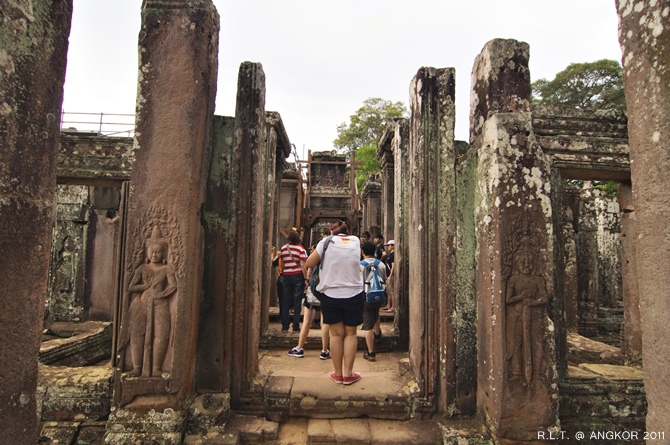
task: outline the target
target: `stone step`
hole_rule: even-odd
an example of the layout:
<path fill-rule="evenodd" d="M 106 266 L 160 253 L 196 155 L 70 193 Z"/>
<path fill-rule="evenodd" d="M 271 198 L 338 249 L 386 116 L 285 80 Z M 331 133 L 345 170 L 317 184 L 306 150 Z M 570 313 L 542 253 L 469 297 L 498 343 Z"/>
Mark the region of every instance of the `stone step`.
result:
<path fill-rule="evenodd" d="M 338 384 L 329 377 L 333 369 L 332 360 L 319 360 L 317 352 L 307 352 L 304 358 L 288 357 L 284 351 L 267 351 L 260 359 L 260 370 L 268 374 L 264 392 L 265 403 L 273 420 L 284 420 L 289 417 L 328 418 L 328 419 L 366 417 L 383 419 L 408 420 L 413 410 L 415 399 L 415 392 L 418 386 L 407 369 L 406 353 L 378 353 L 376 362 L 369 362 L 363 359 L 361 353 L 357 354 L 354 370 L 362 375 L 362 379 L 351 385 Z"/>
<path fill-rule="evenodd" d="M 486 432 L 482 422 L 476 418 L 470 418 L 455 420 L 414 419 L 401 421 L 364 418 L 358 419 L 308 419 L 292 418 L 280 425 L 277 439 L 266 443 L 270 445 L 303 445 L 355 444 L 414 445 L 434 445 L 438 444 L 453 445 L 492 445 L 493 443 Z"/>

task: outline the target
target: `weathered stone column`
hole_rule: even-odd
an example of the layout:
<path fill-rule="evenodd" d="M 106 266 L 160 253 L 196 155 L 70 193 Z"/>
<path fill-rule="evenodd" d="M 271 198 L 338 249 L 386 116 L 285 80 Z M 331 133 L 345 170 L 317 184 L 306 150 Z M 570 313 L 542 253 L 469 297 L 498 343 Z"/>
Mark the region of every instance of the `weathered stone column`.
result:
<path fill-rule="evenodd" d="M 160 436 L 167 443 L 178 443 L 185 416 L 183 403 L 194 388 L 194 380 L 198 316 L 203 270 L 203 231 L 201 220 L 209 162 L 218 59 L 219 16 L 211 0 L 180 1 L 144 0 L 142 14 L 142 25 L 139 42 L 140 65 L 135 142 L 137 148 L 128 203 L 122 295 L 120 303 L 121 325 L 116 370 L 114 400 L 116 411 L 110 416 L 107 440 L 113 443 L 127 443 L 140 437 L 149 439 Z"/>
<path fill-rule="evenodd" d="M 362 227 L 361 231 L 369 231 L 371 236 L 371 241 L 374 236 L 379 233 L 383 234 L 381 224 L 381 206 L 382 186 L 376 177 L 371 176 L 364 182 L 362 193 L 362 202 L 363 210 Z"/>
<path fill-rule="evenodd" d="M 258 353 L 260 334 L 261 292 L 264 273 L 270 271 L 269 260 L 261 250 L 270 248 L 266 243 L 266 227 L 263 218 L 268 204 L 265 189 L 268 176 L 266 154 L 265 75 L 261 63 L 244 62 L 240 65 L 234 130 L 235 138 L 231 161 L 230 192 L 233 196 L 233 207 L 236 211 L 234 220 L 230 221 L 233 238 L 226 240 L 234 246 L 234 256 L 226 266 L 232 271 L 228 285 L 225 346 L 225 353 L 229 366 L 229 385 L 232 405 L 240 404 L 247 394 L 249 384 L 258 371 Z"/>
<path fill-rule="evenodd" d="M 392 149 L 394 157 L 395 175 L 394 201 L 395 251 L 394 272 L 395 277 L 394 290 L 394 305 L 396 312 L 394 319 L 395 330 L 399 337 L 399 347 L 408 349 L 409 341 L 409 323 L 408 306 L 409 284 L 409 246 L 408 242 L 410 225 L 409 218 L 409 192 L 411 188 L 409 180 L 409 120 L 404 118 L 396 122 L 392 143 Z"/>
<path fill-rule="evenodd" d="M 624 318 L 621 347 L 627 361 L 634 364 L 641 364 L 642 358 L 642 335 L 640 315 L 640 306 L 638 286 L 636 245 L 637 235 L 637 224 L 631 182 L 619 184 L 617 196 L 622 213 L 620 222 L 621 232 L 621 258 L 622 280 L 622 294 L 624 309 Z"/>
<path fill-rule="evenodd" d="M 3 443 L 35 445 L 37 438 L 36 394 L 38 369 L 37 357 L 41 340 L 42 323 L 48 278 L 56 193 L 56 165 L 58 148 L 59 126 L 73 0 L 43 0 L 39 1 L 4 1 L 0 3 L 0 265 L 3 275 L 0 290 L 0 335 L 2 346 L 0 353 L 0 421 Z"/>
<path fill-rule="evenodd" d="M 455 253 L 454 242 L 456 229 L 455 150 L 454 137 L 455 109 L 454 105 L 455 87 L 454 68 L 437 69 L 424 67 L 419 70 L 410 85 L 409 164 L 410 185 L 409 196 L 409 277 L 410 360 L 415 374 L 419 381 L 420 395 L 439 412 L 446 412 L 447 406 L 455 401 L 455 352 L 453 318 L 455 290 Z"/>
<path fill-rule="evenodd" d="M 260 318 L 261 332 L 266 333 L 268 329 L 270 299 L 274 288 L 276 294 L 276 275 L 269 271 L 275 271 L 271 266 L 271 247 L 277 238 L 278 233 L 277 214 L 277 208 L 281 179 L 281 175 L 285 161 L 285 157 L 289 155 L 291 146 L 279 112 L 273 111 L 266 112 L 267 135 L 266 150 L 264 156 L 266 164 L 264 169 L 266 173 L 264 181 L 264 214 L 261 218 L 265 224 L 263 241 L 264 245 L 261 260 L 262 270 L 266 272 L 262 274 L 262 300 Z"/>
<path fill-rule="evenodd" d="M 206 200 L 203 216 L 205 235 L 205 246 L 203 287 L 200 314 L 196 371 L 196 387 L 198 392 L 230 392 L 230 358 L 226 353 L 226 340 L 233 332 L 227 315 L 232 283 L 234 283 L 234 269 L 228 266 L 235 263 L 235 221 L 237 216 L 235 201 L 238 195 L 233 192 L 237 171 L 233 156 L 235 119 L 231 117 L 214 116 L 213 121 L 212 150 Z"/>
<path fill-rule="evenodd" d="M 536 142 L 531 123 L 530 106 L 530 74 L 528 70 L 529 49 L 527 44 L 511 40 L 496 39 L 487 43 L 475 61 L 472 76 L 473 87 L 470 120 L 471 146 L 479 151 L 475 222 L 477 229 L 478 369 L 477 401 L 479 410 L 493 436 L 501 443 L 515 443 L 537 440 L 539 431 L 558 428 L 558 401 L 556 367 L 553 332 L 554 326 L 547 309 L 553 295 L 554 255 L 549 161 Z"/>
<path fill-rule="evenodd" d="M 642 323 L 642 338 L 645 388 L 648 402 L 647 431 L 664 431 L 667 437 L 670 426 L 670 392 L 668 388 L 668 370 L 670 366 L 670 326 L 666 317 L 670 312 L 670 228 L 670 187 L 667 182 L 670 169 L 670 154 L 667 143 L 670 133 L 670 29 L 668 25 L 669 10 L 667 2 L 616 0 L 619 17 L 619 38 L 622 50 L 623 68 L 628 118 L 632 184 L 638 235 L 636 248 L 638 285 Z"/>
<path fill-rule="evenodd" d="M 395 238 L 394 217 L 394 185 L 395 181 L 394 168 L 394 158 L 391 145 L 392 141 L 391 135 L 394 133 L 393 128 L 387 129 L 380 138 L 377 148 L 377 155 L 380 163 L 382 179 L 381 180 L 382 189 L 381 196 L 381 229 L 386 241 L 390 240 Z"/>
<path fill-rule="evenodd" d="M 89 225 L 89 241 L 87 251 L 87 262 L 85 296 L 85 318 L 91 320 L 112 321 L 114 312 L 115 292 L 117 284 L 120 260 L 120 252 L 121 220 L 118 212 L 120 208 L 120 189 L 113 187 L 92 187 L 90 199 L 92 210 Z"/>

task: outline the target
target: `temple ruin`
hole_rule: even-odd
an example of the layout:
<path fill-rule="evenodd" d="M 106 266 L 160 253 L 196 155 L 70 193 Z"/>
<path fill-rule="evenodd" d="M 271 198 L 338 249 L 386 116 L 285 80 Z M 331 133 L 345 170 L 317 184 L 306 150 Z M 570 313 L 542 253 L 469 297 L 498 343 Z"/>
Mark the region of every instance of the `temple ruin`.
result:
<path fill-rule="evenodd" d="M 639 8 L 618 0 L 628 114 L 611 110 L 583 111 L 531 105 L 528 43 L 498 38 L 486 43 L 473 63 L 469 141 L 455 141 L 455 69 L 420 67 L 409 83 L 410 117 L 390 123 L 377 142 L 381 171 L 356 190 L 355 155 L 312 151 L 306 160 L 287 161 L 293 148 L 279 112 L 265 110 L 265 74 L 261 63 L 244 62 L 239 69 L 235 116 L 215 116 L 219 16 L 211 1 L 146 0 L 143 5 L 137 109 L 134 138 L 58 131 L 72 0 L 11 1 L 0 7 L 2 15 L 0 56 L 0 166 L 0 259 L 5 276 L 0 307 L 0 421 L 4 443 L 128 444 L 277 443 L 283 425 L 306 418 L 305 443 L 524 443 L 569 442 L 585 431 L 585 443 L 602 443 L 589 432 L 638 432 L 612 444 L 670 440 L 665 317 L 667 313 L 665 206 L 667 152 L 661 144 L 668 130 L 670 34 L 666 28 L 646 26 L 668 10 L 654 1 Z M 269 248 L 283 244 L 293 226 L 301 230 L 305 246 L 319 240 L 325 224 L 344 218 L 357 235 L 366 230 L 396 241 L 395 313 L 387 316 L 379 351 L 397 360 L 350 391 L 334 391 L 327 373 L 306 373 L 282 364 L 271 352 L 292 347 L 296 339 L 275 329 L 277 298 Z M 593 181 L 618 181 L 616 197 L 593 186 Z M 379 436 L 380 425 L 396 433 Z M 315 338 L 306 347 L 321 348 Z"/>

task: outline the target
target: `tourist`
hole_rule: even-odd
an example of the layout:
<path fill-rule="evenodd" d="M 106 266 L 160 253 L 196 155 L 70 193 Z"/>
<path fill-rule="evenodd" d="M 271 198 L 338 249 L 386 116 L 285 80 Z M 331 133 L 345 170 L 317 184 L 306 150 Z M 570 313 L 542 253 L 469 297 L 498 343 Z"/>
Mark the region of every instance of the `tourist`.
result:
<path fill-rule="evenodd" d="M 324 260 L 320 266 L 320 280 L 317 289 L 322 295 L 321 300 L 322 322 L 330 326 L 330 350 L 332 355 L 334 371 L 330 376 L 336 383 L 350 385 L 361 379 L 361 374 L 352 371 L 358 344 L 357 333 L 357 326 L 362 323 L 365 294 L 363 290 L 363 280 L 360 271 L 360 239 L 355 236 L 349 236 L 347 222 L 341 221 L 331 226 L 331 233 L 335 236 L 320 241 L 315 252 L 311 254 L 306 263 L 307 267 L 312 268 L 321 262 L 322 255 Z M 325 256 L 323 256 L 325 242 L 329 242 Z"/>
<path fill-rule="evenodd" d="M 303 324 L 301 328 L 298 345 L 290 350 L 288 353 L 289 356 L 300 358 L 304 357 L 304 347 L 311 327 L 310 323 L 314 320 L 317 313 L 320 313 L 320 305 L 313 304 L 309 302 L 309 299 L 304 299 L 304 305 L 305 309 L 303 315 Z M 319 358 L 322 360 L 331 359 L 331 354 L 329 350 L 329 325 L 324 323 L 321 327 L 322 350 Z M 307 286 L 306 294 L 311 294 L 311 290 Z M 309 276 L 310 272 L 308 272 L 308 282 L 309 280 Z"/>
<path fill-rule="evenodd" d="M 283 267 L 282 274 L 283 283 L 282 308 L 280 312 L 282 327 L 282 332 L 288 332 L 290 321 L 289 309 L 293 308 L 293 333 L 300 333 L 300 316 L 302 299 L 303 299 L 306 282 L 305 278 L 306 276 L 305 262 L 307 258 L 307 253 L 300 243 L 300 234 L 295 230 L 290 230 L 288 237 L 289 243 L 282 246 L 280 255 Z"/>
<path fill-rule="evenodd" d="M 381 260 L 379 261 L 384 261 L 385 259 L 386 253 L 383 245 L 384 243 L 384 239 L 383 234 L 379 233 L 374 236 L 373 240 L 376 247 L 375 256 L 375 258 Z"/>
<path fill-rule="evenodd" d="M 365 359 L 372 362 L 376 361 L 376 354 L 374 346 L 375 339 L 381 337 L 381 333 L 379 311 L 383 303 L 368 303 L 367 300 L 364 304 L 363 322 L 362 330 L 365 331 L 365 335 L 367 350 L 364 354 Z M 362 244 L 361 249 L 364 256 L 362 263 L 372 264 L 375 260 L 374 256 L 376 248 L 374 244 L 368 241 Z M 386 267 L 380 262 L 376 268 L 377 270 L 378 279 L 383 283 L 386 281 Z M 369 284 L 372 279 L 372 271 L 366 276 L 364 276 L 365 288 L 366 292 L 369 288 Z M 365 270 L 365 266 L 361 265 L 361 270 L 364 275 Z"/>

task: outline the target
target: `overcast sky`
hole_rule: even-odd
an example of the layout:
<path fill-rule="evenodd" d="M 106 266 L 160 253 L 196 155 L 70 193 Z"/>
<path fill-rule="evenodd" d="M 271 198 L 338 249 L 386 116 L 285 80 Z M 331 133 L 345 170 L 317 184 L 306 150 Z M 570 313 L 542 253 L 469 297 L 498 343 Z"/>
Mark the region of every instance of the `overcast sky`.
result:
<path fill-rule="evenodd" d="M 330 150 L 337 133 L 336 128 L 360 107 L 366 98 L 376 97 L 408 104 L 410 81 L 421 66 L 454 67 L 456 71 L 456 139 L 468 140 L 470 76 L 474 59 L 487 41 L 496 38 L 511 38 L 529 43 L 531 79 L 552 78 L 571 63 L 590 62 L 605 58 L 621 61 L 621 52 L 618 42 L 618 22 L 614 0 L 335 0 L 214 0 L 221 19 L 216 115 L 234 115 L 238 68 L 243 61 L 261 62 L 266 76 L 266 109 L 281 113 L 290 141 L 297 146 L 301 159 L 303 150 Z M 134 113 L 137 84 L 137 38 L 140 26 L 141 0 L 75 0 L 70 40 L 63 109 L 67 112 Z"/>

